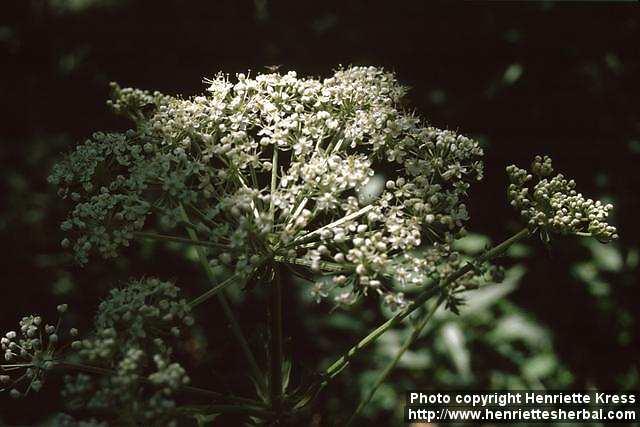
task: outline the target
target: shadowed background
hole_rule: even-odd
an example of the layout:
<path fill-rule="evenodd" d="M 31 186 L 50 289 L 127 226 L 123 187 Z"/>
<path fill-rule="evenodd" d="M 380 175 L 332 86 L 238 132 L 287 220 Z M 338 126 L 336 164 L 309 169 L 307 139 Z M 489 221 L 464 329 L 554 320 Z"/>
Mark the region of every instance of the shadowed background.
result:
<path fill-rule="evenodd" d="M 96 130 L 124 130 L 129 124 L 107 111 L 108 81 L 188 97 L 204 90 L 202 78 L 223 72 L 264 71 L 264 65 L 281 64 L 282 71 L 295 70 L 301 75 L 329 76 L 338 65 L 379 65 L 396 72 L 399 80 L 410 86 L 409 105 L 435 126 L 454 129 L 480 140 L 486 148 L 486 179 L 472 188 L 470 204 L 472 245 L 503 239 L 518 221 L 506 202 L 504 166 L 514 163 L 525 167 L 535 154 L 550 154 L 558 170 L 576 179 L 581 192 L 615 203 L 613 221 L 621 237 L 615 244 L 606 246 L 579 239 L 557 239 L 549 249 L 534 241 L 516 256 L 524 274 L 504 305 L 492 311 L 496 318 L 517 311 L 548 334 L 547 368 L 562 371 L 561 379 L 544 385 L 618 390 L 640 388 L 638 313 L 638 163 L 640 159 L 640 48 L 640 7 L 635 3 L 461 3 L 340 1 L 336 2 L 243 1 L 7 0 L 0 17 L 0 237 L 3 250 L 0 295 L 0 331 L 14 329 L 20 316 L 32 313 L 54 314 L 56 303 L 70 303 L 73 323 L 87 330 L 98 303 L 112 284 L 143 274 L 176 280 L 188 295 L 197 295 L 205 285 L 197 266 L 180 261 L 181 248 L 147 244 L 137 245 L 115 261 L 96 261 L 82 270 L 58 247 L 62 236 L 58 226 L 66 211 L 45 180 L 53 162 Z M 378 319 L 375 303 L 366 303 L 340 324 L 326 324 L 330 306 L 305 305 L 296 284 L 290 295 L 287 329 L 289 349 L 303 370 L 310 370 L 339 353 Z M 210 339 L 208 350 L 192 359 L 207 359 L 211 365 L 201 372 L 199 385 L 215 389 L 231 388 L 243 369 L 217 309 L 211 307 L 200 314 L 213 320 L 199 334 Z M 43 422 L 63 406 L 53 378 L 41 393 L 17 402 L 0 395 L 0 422 L 21 425 Z M 469 338 L 467 369 L 474 372 L 509 371 L 517 380 L 528 368 L 499 356 L 500 340 L 482 341 L 493 325 L 470 320 L 478 335 Z M 353 372 L 323 394 L 312 413 L 319 425 L 350 411 L 339 403 L 356 402 L 367 382 Z M 451 375 L 434 372 L 434 377 L 422 375 L 425 365 L 406 366 L 397 383 L 429 387 L 459 386 L 490 387 L 480 373 L 466 379 L 455 356 L 439 363 L 452 365 Z M 262 329 L 251 326 L 266 319 L 262 295 L 236 295 L 238 315 L 258 347 L 263 343 Z M 373 402 L 372 420 L 391 422 L 385 413 L 401 395 L 402 386 Z M 355 364 L 361 369 L 371 368 L 386 357 L 381 349 Z M 219 377 L 210 373 L 215 367 L 225 370 Z"/>

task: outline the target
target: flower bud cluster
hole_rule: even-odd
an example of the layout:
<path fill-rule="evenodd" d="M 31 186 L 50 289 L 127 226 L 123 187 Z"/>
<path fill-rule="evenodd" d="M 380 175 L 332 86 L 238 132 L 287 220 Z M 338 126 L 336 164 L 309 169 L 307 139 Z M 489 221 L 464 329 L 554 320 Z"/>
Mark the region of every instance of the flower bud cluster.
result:
<path fill-rule="evenodd" d="M 46 371 L 54 367 L 58 359 L 58 351 L 63 341 L 67 341 L 77 337 L 78 331 L 74 328 L 67 330 L 62 328 L 62 316 L 69 307 L 65 304 L 61 304 L 56 308 L 60 316 L 55 325 L 46 323 L 40 315 L 32 315 L 23 317 L 19 323 L 19 330 L 6 332 L 0 339 L 0 347 L 3 353 L 2 359 L 5 363 L 0 363 L 0 391 L 8 390 L 11 396 L 17 398 L 25 395 L 32 391 L 37 392 L 42 388 Z"/>
<path fill-rule="evenodd" d="M 152 92 L 129 88 L 123 88 L 113 81 L 110 85 L 112 92 L 112 100 L 107 101 L 107 105 L 116 113 L 121 115 L 125 115 L 136 121 L 145 118 L 145 112 L 152 111 L 170 100 L 170 98 L 157 91 Z"/>
<path fill-rule="evenodd" d="M 606 223 L 609 212 L 613 209 L 612 205 L 586 198 L 575 190 L 576 184 L 574 180 L 565 178 L 561 173 L 551 177 L 553 170 L 550 157 L 537 156 L 533 161 L 530 173 L 513 165 L 506 168 L 511 183 L 508 188 L 508 197 L 512 206 L 516 208 L 531 229 L 540 229 L 552 233 L 590 235 L 603 242 L 608 242 L 618 237 L 616 228 Z M 535 175 L 536 183 L 531 185 Z"/>
<path fill-rule="evenodd" d="M 94 336 L 72 343 L 78 359 L 84 364 L 109 370 L 113 374 L 100 376 L 76 375 L 66 377 L 65 393 L 74 409 L 84 408 L 93 411 L 112 411 L 116 409 L 125 413 L 138 423 L 163 423 L 172 420 L 167 411 L 175 406 L 174 394 L 179 387 L 189 383 L 189 378 L 181 365 L 171 361 L 174 346 L 181 340 L 177 340 L 193 322 L 187 302 L 179 297 L 179 289 L 171 283 L 150 278 L 132 282 L 121 288 L 112 290 L 108 298 L 101 303 L 96 318 Z"/>

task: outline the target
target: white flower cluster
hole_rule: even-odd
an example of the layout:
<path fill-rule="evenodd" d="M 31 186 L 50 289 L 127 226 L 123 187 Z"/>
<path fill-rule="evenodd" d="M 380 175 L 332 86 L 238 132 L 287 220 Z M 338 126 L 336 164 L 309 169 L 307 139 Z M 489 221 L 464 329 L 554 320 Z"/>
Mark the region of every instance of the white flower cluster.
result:
<path fill-rule="evenodd" d="M 179 289 L 173 284 L 150 278 L 139 281 L 134 281 L 121 288 L 112 290 L 110 296 L 100 304 L 96 319 L 94 336 L 80 341 L 75 341 L 72 346 L 77 351 L 76 355 L 82 363 L 109 370 L 110 375 L 94 376 L 83 374 L 65 377 L 65 392 L 73 409 L 85 409 L 112 412 L 116 410 L 122 418 L 121 422 L 134 420 L 142 424 L 155 423 L 166 425 L 171 420 L 170 411 L 175 405 L 173 395 L 180 386 L 190 383 L 185 371 L 178 363 L 170 362 L 173 352 L 172 345 L 176 343 L 182 329 L 194 324 L 186 301 L 178 298 Z M 145 385 L 145 381 L 156 386 Z"/>
<path fill-rule="evenodd" d="M 89 251 L 95 251 L 106 257 L 115 257 L 119 247 L 128 245 L 135 232 L 143 227 L 148 216 L 152 214 L 155 203 L 163 206 L 163 220 L 174 223 L 180 218 L 176 206 L 164 206 L 162 201 L 152 195 L 166 193 L 180 201 L 188 202 L 196 199 L 195 191 L 188 188 L 188 183 L 198 166 L 184 157 L 171 154 L 151 157 L 141 145 L 133 143 L 137 137 L 134 131 L 121 134 L 111 134 L 97 133 L 83 145 L 79 147 L 63 161 L 55 166 L 49 180 L 60 186 L 59 195 L 70 199 L 76 204 L 70 218 L 61 224 L 61 228 L 69 236 L 62 241 L 62 247 L 72 247 L 79 262 L 86 263 Z"/>
<path fill-rule="evenodd" d="M 553 170 L 550 157 L 535 156 L 531 169 L 532 174 L 513 165 L 506 168 L 511 183 L 508 189 L 508 195 L 511 205 L 516 207 L 531 229 L 539 228 L 545 231 L 563 234 L 585 234 L 590 235 L 603 242 L 608 242 L 618 237 L 616 228 L 605 222 L 613 206 L 586 198 L 575 190 L 576 184 L 574 180 L 567 179 L 561 174 L 551 177 Z M 528 186 L 535 174 L 537 181 L 532 188 Z"/>
<path fill-rule="evenodd" d="M 482 150 L 475 141 L 451 131 L 430 127 L 400 107 L 406 90 L 392 74 L 375 67 L 349 67 L 324 80 L 298 77 L 295 72 L 236 76 L 235 81 L 223 73 L 208 81 L 208 93 L 187 100 L 115 86 L 114 110 L 128 114 L 136 123 L 136 130 L 123 134 L 97 134 L 56 167 L 50 179 L 76 206 L 63 228 L 68 234 L 62 245 L 71 246 L 82 263 L 92 250 L 111 257 L 144 227 L 149 217 L 159 218 L 161 226 L 183 233 L 185 225 L 195 230 L 201 242 L 207 245 L 212 265 L 245 275 L 266 257 L 333 274 L 333 286 L 342 287 L 336 301 L 348 304 L 370 289 L 394 307 L 405 305 L 402 290 L 394 287 L 407 279 L 420 284 L 425 275 L 418 271 L 425 264 L 406 253 L 416 247 L 439 248 L 437 253 L 447 258 L 446 244 L 462 232 L 468 216 L 465 203 L 470 181 L 482 178 Z M 387 181 L 376 198 L 364 198 L 362 192 L 375 174 Z"/>
<path fill-rule="evenodd" d="M 45 323 L 42 317 L 37 315 L 23 317 L 19 324 L 19 331 L 8 331 L 0 340 L 0 347 L 4 353 L 3 358 L 6 363 L 0 365 L 0 392 L 8 389 L 11 396 L 17 398 L 25 395 L 32 391 L 37 392 L 42 388 L 46 371 L 54 367 L 58 357 L 57 353 L 63 338 L 75 338 L 79 332 L 74 328 L 62 331 L 60 317 L 55 325 Z M 58 312 L 61 316 L 68 308 L 65 303 L 57 307 Z"/>
<path fill-rule="evenodd" d="M 162 387 L 162 392 L 166 395 L 170 395 L 182 385 L 189 383 L 189 379 L 183 367 L 177 363 L 169 363 L 160 353 L 153 356 L 157 371 L 148 376 L 149 380 L 156 385 Z"/>
<path fill-rule="evenodd" d="M 144 119 L 146 109 L 164 102 L 167 102 L 171 99 L 157 91 L 152 93 L 132 88 L 121 88 L 117 83 L 113 82 L 110 85 L 113 92 L 117 94 L 116 99 L 106 101 L 107 105 L 113 109 L 113 111 L 119 114 L 128 116 L 134 120 Z"/>

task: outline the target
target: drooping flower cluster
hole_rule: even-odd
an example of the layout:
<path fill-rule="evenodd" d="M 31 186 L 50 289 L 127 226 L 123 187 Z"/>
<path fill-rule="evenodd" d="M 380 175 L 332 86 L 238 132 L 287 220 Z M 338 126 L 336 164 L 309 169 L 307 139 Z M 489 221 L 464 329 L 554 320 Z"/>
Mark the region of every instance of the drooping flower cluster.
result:
<path fill-rule="evenodd" d="M 465 201 L 471 180 L 482 178 L 481 147 L 470 138 L 426 125 L 400 106 L 406 90 L 393 75 L 375 67 L 349 67 L 323 80 L 297 77 L 296 72 L 260 74 L 253 78 L 239 73 L 233 81 L 223 73 L 210 80 L 206 95 L 185 99 L 114 86 L 113 110 L 128 115 L 136 124 L 136 129 L 122 134 L 96 134 L 55 168 L 49 180 L 76 204 L 68 220 L 61 225 L 67 235 L 62 245 L 71 247 L 82 263 L 92 251 L 111 258 L 155 217 L 160 227 L 182 237 L 186 227 L 195 230 L 213 265 L 244 276 L 266 257 L 331 275 L 334 285 L 343 288 L 337 302 L 350 303 L 367 290 L 381 295 L 393 306 L 403 306 L 402 284 L 406 280 L 421 284 L 428 275 L 421 260 L 412 257 L 408 251 L 424 245 L 446 258 L 451 254 L 447 244 L 462 231 L 468 217 Z M 362 195 L 374 175 L 386 182 L 373 198 Z"/>
<path fill-rule="evenodd" d="M 401 289 L 410 287 L 428 282 L 432 284 L 442 284 L 451 274 L 471 261 L 466 257 L 451 249 L 452 240 L 445 243 L 438 244 L 422 249 L 405 253 L 395 258 L 394 268 L 396 273 L 392 280 L 393 285 Z M 445 292 L 446 306 L 457 313 L 457 307 L 464 303 L 456 294 L 490 283 L 498 283 L 502 281 L 503 270 L 487 262 L 475 265 L 473 270 L 463 275 L 441 291 Z M 346 275 L 338 275 L 328 279 L 324 278 L 315 281 L 311 291 L 312 295 L 318 302 L 332 294 L 339 303 L 350 304 L 356 299 L 354 294 L 341 289 L 348 279 Z M 409 300 L 403 292 L 385 293 L 383 299 L 384 303 L 393 311 L 405 307 Z M 381 282 L 370 284 L 370 288 L 381 287 Z"/>
<path fill-rule="evenodd" d="M 508 195 L 511 205 L 517 209 L 530 228 L 538 228 L 548 232 L 563 234 L 583 234 L 590 235 L 603 242 L 608 242 L 618 237 L 615 227 L 610 225 L 606 222 L 613 205 L 586 198 L 575 190 L 576 185 L 575 181 L 565 178 L 561 173 L 551 177 L 553 171 L 551 159 L 547 157 L 536 156 L 532 164 L 531 173 L 512 165 L 506 168 L 511 183 L 508 189 Z M 535 176 L 537 181 L 532 188 L 528 186 Z"/>
<path fill-rule="evenodd" d="M 75 355 L 82 364 L 106 370 L 104 375 L 80 374 L 66 377 L 65 393 L 72 409 L 86 409 L 90 411 L 115 412 L 122 422 L 136 422 L 145 425 L 172 421 L 170 412 L 175 405 L 174 393 L 181 387 L 189 383 L 189 378 L 182 366 L 172 360 L 173 346 L 186 328 L 193 324 L 188 303 L 178 297 L 179 289 L 172 283 L 151 279 L 130 282 L 124 287 L 112 290 L 109 297 L 100 304 L 95 324 L 95 336 L 79 341 L 75 341 L 72 346 L 76 351 Z"/>
<path fill-rule="evenodd" d="M 6 363 L 0 363 L 0 392 L 8 389 L 11 396 L 17 398 L 25 395 L 32 391 L 37 392 L 42 388 L 45 377 L 45 373 L 56 365 L 61 341 L 72 339 L 77 336 L 78 332 L 75 328 L 62 331 L 60 317 L 55 325 L 45 323 L 42 317 L 37 315 L 30 315 L 23 318 L 19 323 L 19 331 L 8 331 L 0 340 L 0 346 L 3 352 L 3 358 Z M 68 308 L 65 303 L 57 307 L 58 312 L 61 316 Z"/>

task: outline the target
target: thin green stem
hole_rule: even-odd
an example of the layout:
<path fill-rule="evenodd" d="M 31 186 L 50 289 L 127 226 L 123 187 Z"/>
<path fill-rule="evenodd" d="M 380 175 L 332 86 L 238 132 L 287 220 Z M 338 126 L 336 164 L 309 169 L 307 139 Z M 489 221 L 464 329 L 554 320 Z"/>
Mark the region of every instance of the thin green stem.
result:
<path fill-rule="evenodd" d="M 346 222 L 350 221 L 366 214 L 375 207 L 372 205 L 367 205 L 359 210 L 321 227 L 306 234 L 292 241 L 297 244 L 310 241 L 311 238 L 322 233 L 323 230 L 328 229 L 334 228 Z"/>
<path fill-rule="evenodd" d="M 278 160 L 278 152 L 277 144 L 274 144 L 274 149 L 272 161 L 272 165 L 271 188 L 271 194 L 269 210 L 271 217 L 273 218 L 275 214 L 275 194 L 277 187 Z"/>
<path fill-rule="evenodd" d="M 256 219 L 259 219 L 259 213 L 255 203 L 252 199 L 250 203 L 251 208 Z M 237 171 L 237 177 L 240 183 L 244 188 L 249 189 L 249 188 L 246 183 L 241 174 L 240 171 Z"/>
<path fill-rule="evenodd" d="M 253 400 L 234 396 L 192 386 L 180 386 L 179 390 L 183 392 L 199 395 L 206 398 L 234 403 L 243 404 L 255 405 L 259 402 Z M 54 364 L 54 368 L 59 369 L 71 370 L 106 376 L 116 375 L 114 371 L 108 369 L 95 366 L 71 362 L 65 361 L 56 361 Z M 141 383 L 152 386 L 157 387 L 157 385 L 151 381 L 145 378 L 141 378 L 137 381 Z"/>
<path fill-rule="evenodd" d="M 276 255 L 272 258 L 276 261 L 286 264 L 297 265 L 303 266 L 310 267 L 314 264 L 312 261 L 302 258 L 289 257 L 280 255 Z M 319 261 L 318 264 L 322 269 L 334 272 L 342 272 L 353 271 L 355 268 L 355 266 L 349 267 L 348 268 L 344 266 L 339 264 L 326 261 Z"/>
<path fill-rule="evenodd" d="M 216 296 L 225 316 L 229 322 L 232 332 L 236 338 L 246 358 L 253 375 L 256 381 L 261 387 L 265 388 L 265 382 L 262 373 L 244 335 L 239 324 L 234 315 L 226 298 L 223 293 L 217 293 Z M 204 267 L 210 280 L 214 279 L 210 273 L 212 269 Z"/>
<path fill-rule="evenodd" d="M 207 217 L 207 215 L 194 205 L 192 204 L 187 205 L 189 206 L 190 210 L 196 214 L 200 220 L 204 223 L 209 227 L 214 228 L 218 225 L 214 221 Z"/>
<path fill-rule="evenodd" d="M 190 301 L 189 305 L 192 309 L 199 305 L 203 303 L 220 292 L 225 291 L 223 290 L 240 280 L 240 275 L 234 274 L 216 286 Z"/>
<path fill-rule="evenodd" d="M 282 409 L 283 375 L 282 367 L 283 361 L 283 336 L 282 313 L 282 283 L 281 270 L 277 264 L 274 268 L 274 276 L 271 284 L 269 309 L 270 323 L 270 401 L 272 409 L 277 413 L 281 413 Z"/>
<path fill-rule="evenodd" d="M 532 232 L 525 228 L 512 236 L 493 248 L 487 251 L 472 262 L 467 263 L 462 267 L 453 273 L 443 282 L 441 286 L 433 285 L 422 291 L 407 308 L 396 315 L 379 326 L 373 331 L 359 341 L 325 370 L 318 385 L 318 389 L 323 387 L 349 364 L 350 360 L 358 354 L 365 348 L 376 340 L 387 331 L 393 327 L 399 324 L 407 317 L 419 308 L 432 297 L 441 292 L 452 283 L 469 272 L 475 269 L 475 265 L 488 261 L 504 253 L 513 244 L 529 236 Z"/>
<path fill-rule="evenodd" d="M 405 311 L 401 312 L 392 318 L 383 323 L 352 347 L 342 356 L 338 359 L 324 372 L 324 376 L 328 379 L 332 379 L 346 367 L 353 358 L 369 345 L 374 342 L 387 331 L 400 323 L 414 311 L 431 298 L 440 292 L 440 288 L 432 285 L 431 287 L 423 291 Z"/>
<path fill-rule="evenodd" d="M 229 322 L 232 332 L 236 338 L 247 360 L 250 369 L 257 383 L 262 390 L 266 390 L 266 383 L 261 371 L 244 335 L 231 309 L 223 291 L 217 291 L 215 294 L 225 316 Z M 200 248 L 196 248 L 200 262 L 210 282 L 215 282 L 215 275 L 208 261 L 205 253 Z M 188 228 L 187 231 L 191 239 L 197 241 L 197 235 L 193 229 Z M 182 208 L 182 214 L 188 219 L 186 212 Z"/>
<path fill-rule="evenodd" d="M 170 242 L 182 243 L 197 246 L 215 247 L 216 248 L 228 249 L 230 247 L 227 245 L 212 242 L 202 241 L 196 239 L 190 238 L 185 238 L 177 236 L 166 235 L 154 233 L 144 232 L 135 232 L 134 235 L 135 237 L 144 238 L 161 241 Z"/>
<path fill-rule="evenodd" d="M 392 361 L 387 365 L 374 384 L 372 388 L 364 399 L 362 399 L 355 411 L 348 421 L 347 426 L 351 425 L 364 408 L 371 400 L 374 396 L 376 392 L 395 368 L 405 353 L 410 347 L 419 337 L 427 324 L 433 317 L 437 310 L 445 300 L 444 294 L 442 294 L 434 303 L 432 307 L 424 317 L 415 327 L 411 335 L 404 343 Z"/>

